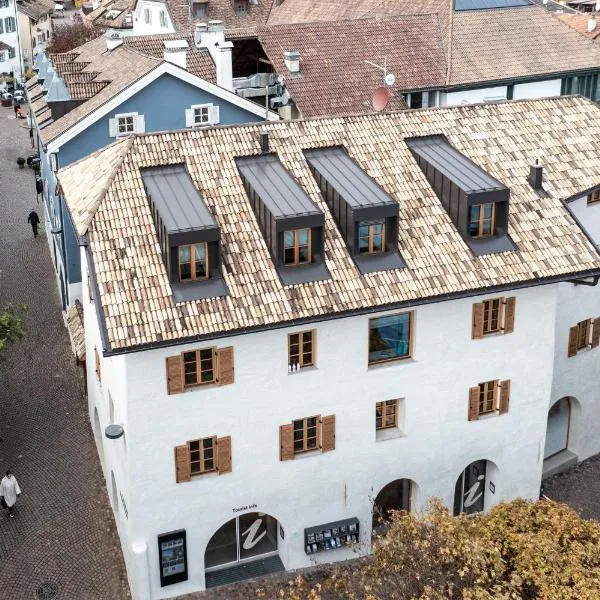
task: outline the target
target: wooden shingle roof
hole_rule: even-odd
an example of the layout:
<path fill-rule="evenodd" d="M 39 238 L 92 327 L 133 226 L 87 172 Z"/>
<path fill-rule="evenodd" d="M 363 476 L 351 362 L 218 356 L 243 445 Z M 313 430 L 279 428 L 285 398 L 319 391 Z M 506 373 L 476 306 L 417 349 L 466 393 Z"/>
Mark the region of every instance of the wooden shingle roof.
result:
<path fill-rule="evenodd" d="M 600 107 L 578 96 L 506 103 L 213 128 L 142 135 L 119 142 L 59 172 L 58 177 L 78 232 L 88 231 L 91 259 L 99 291 L 98 303 L 104 319 L 108 351 L 120 351 L 151 344 L 169 343 L 345 314 L 412 304 L 513 286 L 526 286 L 600 271 L 600 255 L 572 217 L 563 200 L 600 184 Z M 224 297 L 175 303 L 162 258 L 149 203 L 141 181 L 140 168 L 184 163 L 221 231 L 222 274 L 230 294 Z M 283 287 L 236 168 L 235 157 L 260 153 L 259 133 L 266 126 L 272 150 L 324 215 L 324 259 L 331 279 Z M 357 164 L 399 204 L 399 251 L 406 263 L 406 268 L 360 275 L 303 156 L 303 149 L 343 145 Z M 444 134 L 452 145 L 511 190 L 508 233 L 519 250 L 474 257 L 456 229 L 403 140 L 410 137 Z M 538 158 L 545 168 L 544 194 L 532 189 L 527 180 L 529 166 Z M 90 203 L 87 193 L 92 178 L 100 191 L 99 202 Z"/>

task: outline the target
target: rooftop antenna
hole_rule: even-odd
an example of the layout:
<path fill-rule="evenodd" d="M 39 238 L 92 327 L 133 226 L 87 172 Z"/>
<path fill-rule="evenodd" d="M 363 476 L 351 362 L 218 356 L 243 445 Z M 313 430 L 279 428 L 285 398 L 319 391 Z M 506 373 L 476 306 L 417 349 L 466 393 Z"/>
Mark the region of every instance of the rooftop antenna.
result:
<path fill-rule="evenodd" d="M 373 109 L 377 112 L 383 111 L 388 105 L 391 98 L 390 90 L 388 88 L 395 84 L 395 76 L 391 73 L 387 73 L 387 57 L 384 57 L 384 62 L 383 66 L 377 64 L 370 61 L 365 60 L 365 63 L 382 71 L 384 75 L 383 81 L 384 85 L 375 89 L 372 95 L 371 102 Z"/>
<path fill-rule="evenodd" d="M 373 62 L 365 60 L 365 63 L 378 69 L 384 72 L 384 84 L 389 87 L 394 85 L 396 79 L 394 74 L 387 72 L 387 57 L 384 57 L 384 65 L 382 66 Z"/>

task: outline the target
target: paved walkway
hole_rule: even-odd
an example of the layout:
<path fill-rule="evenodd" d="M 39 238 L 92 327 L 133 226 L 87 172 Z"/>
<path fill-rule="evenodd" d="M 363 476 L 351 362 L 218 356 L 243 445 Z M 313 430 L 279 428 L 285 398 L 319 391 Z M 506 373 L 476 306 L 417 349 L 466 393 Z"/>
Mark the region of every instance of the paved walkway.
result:
<path fill-rule="evenodd" d="M 44 231 L 35 240 L 26 219 L 31 208 L 35 206 L 43 222 L 43 206 L 36 203 L 34 176 L 31 169 L 18 169 L 16 158 L 29 152 L 29 136 L 21 121 L 14 120 L 12 108 L 0 108 L 0 306 L 8 302 L 25 303 L 30 307 L 27 317 L 28 332 L 24 341 L 13 346 L 0 369 L 0 473 L 12 468 L 22 488 L 22 495 L 15 508 L 15 518 L 9 518 L 5 510 L 0 512 L 0 598 L 8 600 L 34 600 L 41 598 L 64 600 L 120 600 L 128 597 L 124 566 L 83 396 L 83 379 L 74 359 L 62 318 L 57 288 Z M 45 582 L 51 584 L 46 590 L 58 589 L 57 594 L 37 595 L 37 589 Z"/>

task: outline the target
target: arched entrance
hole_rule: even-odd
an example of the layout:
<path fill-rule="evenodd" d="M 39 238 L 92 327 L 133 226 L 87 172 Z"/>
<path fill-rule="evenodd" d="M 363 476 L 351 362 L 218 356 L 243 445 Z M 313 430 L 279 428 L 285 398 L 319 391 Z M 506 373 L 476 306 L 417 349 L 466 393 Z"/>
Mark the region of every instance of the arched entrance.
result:
<path fill-rule="evenodd" d="M 388 521 L 393 510 L 402 510 L 409 511 L 413 508 L 414 498 L 418 487 L 411 479 L 399 479 L 389 483 L 384 487 L 380 491 L 375 499 L 373 507 L 373 529 L 383 522 Z"/>
<path fill-rule="evenodd" d="M 274 517 L 264 513 L 253 512 L 237 516 L 223 525 L 211 538 L 207 546 L 205 554 L 206 588 L 212 587 L 270 573 L 276 572 L 284 569 L 278 553 L 280 538 L 282 530 Z"/>
<path fill-rule="evenodd" d="M 571 402 L 569 397 L 563 397 L 552 405 L 549 411 L 548 415 L 544 455 L 545 460 L 567 449 L 569 440 L 569 432 L 571 416 Z"/>
<path fill-rule="evenodd" d="M 461 473 L 458 478 L 455 486 L 454 503 L 454 515 L 456 516 L 462 513 L 468 514 L 472 514 L 486 510 L 492 502 L 497 493 L 496 487 L 497 483 L 498 467 L 491 461 L 483 459 L 472 462 Z"/>

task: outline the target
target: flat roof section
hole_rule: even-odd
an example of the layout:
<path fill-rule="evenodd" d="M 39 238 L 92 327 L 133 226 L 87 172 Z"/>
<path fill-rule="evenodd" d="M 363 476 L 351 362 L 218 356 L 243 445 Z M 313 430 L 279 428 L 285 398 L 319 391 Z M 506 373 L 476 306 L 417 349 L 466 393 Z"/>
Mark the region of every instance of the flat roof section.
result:
<path fill-rule="evenodd" d="M 304 151 L 307 162 L 331 185 L 349 206 L 356 208 L 385 205 L 397 205 L 398 203 L 385 192 L 348 154 L 343 147 L 334 147 Z"/>
<path fill-rule="evenodd" d="M 497 190 L 507 190 L 507 187 L 449 144 L 443 136 L 427 136 L 417 138 L 405 139 L 406 143 L 410 149 L 454 183 L 467 194 Z"/>
<path fill-rule="evenodd" d="M 236 158 L 236 164 L 240 173 L 264 204 L 275 219 L 294 216 L 323 214 L 283 166 L 277 156 L 273 154 L 266 154 L 248 157 Z"/>
<path fill-rule="evenodd" d="M 164 225 L 169 233 L 174 233 L 206 229 L 217 229 L 218 225 L 205 204 L 202 196 L 195 186 L 185 166 L 181 164 L 141 169 L 141 174 L 144 185 L 152 201 L 158 210 Z"/>

